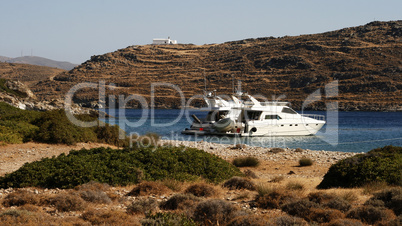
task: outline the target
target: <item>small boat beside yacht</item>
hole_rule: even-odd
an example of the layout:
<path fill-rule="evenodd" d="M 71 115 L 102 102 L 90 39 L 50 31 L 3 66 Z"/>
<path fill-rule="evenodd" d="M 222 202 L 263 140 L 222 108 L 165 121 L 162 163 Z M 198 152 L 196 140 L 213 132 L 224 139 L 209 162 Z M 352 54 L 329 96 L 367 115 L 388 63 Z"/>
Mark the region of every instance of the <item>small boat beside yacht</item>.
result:
<path fill-rule="evenodd" d="M 208 112 L 205 118 L 199 119 L 196 115 L 192 115 L 194 120 L 190 128 L 183 129 L 182 134 L 195 135 L 209 135 L 232 136 L 300 136 L 315 135 L 326 123 L 324 115 L 308 114 L 300 114 L 289 107 L 289 102 L 285 102 L 269 101 L 261 102 L 249 94 L 240 92 L 232 95 L 226 100 L 212 92 L 207 93 L 205 92 L 203 97 L 208 107 L 201 108 L 200 111 L 206 111 Z"/>

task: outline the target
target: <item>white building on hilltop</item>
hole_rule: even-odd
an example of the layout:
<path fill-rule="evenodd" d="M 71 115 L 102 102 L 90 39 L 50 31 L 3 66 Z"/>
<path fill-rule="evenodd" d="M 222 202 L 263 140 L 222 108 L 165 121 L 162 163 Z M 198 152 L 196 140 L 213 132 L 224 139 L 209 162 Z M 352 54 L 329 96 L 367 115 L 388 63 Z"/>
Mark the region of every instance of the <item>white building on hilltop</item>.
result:
<path fill-rule="evenodd" d="M 169 36 L 167 39 L 157 38 L 153 39 L 153 43 L 151 44 L 156 45 L 164 45 L 173 44 L 177 44 L 177 40 L 171 40 Z"/>

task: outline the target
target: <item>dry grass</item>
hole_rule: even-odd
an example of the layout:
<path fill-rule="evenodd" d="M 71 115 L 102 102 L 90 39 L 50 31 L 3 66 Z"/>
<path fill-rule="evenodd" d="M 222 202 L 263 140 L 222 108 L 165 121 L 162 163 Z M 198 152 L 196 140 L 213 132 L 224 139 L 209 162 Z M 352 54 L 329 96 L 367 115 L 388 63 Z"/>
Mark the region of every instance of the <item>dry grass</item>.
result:
<path fill-rule="evenodd" d="M 186 189 L 184 192 L 188 194 L 193 194 L 194 196 L 201 197 L 209 197 L 213 196 L 217 194 L 217 190 L 212 186 L 206 183 L 196 183 L 186 188 Z"/>
<path fill-rule="evenodd" d="M 252 190 L 250 191 L 256 190 L 256 187 L 254 183 L 250 180 L 246 178 L 238 177 L 232 177 L 232 178 L 226 181 L 222 186 L 231 190 L 238 189 L 243 189 Z"/>
<path fill-rule="evenodd" d="M 173 210 L 180 209 L 182 210 L 190 208 L 196 206 L 194 205 L 200 201 L 200 198 L 197 197 L 192 194 L 176 194 L 168 199 L 168 200 L 163 202 L 160 204 L 160 208 L 166 210 Z"/>
<path fill-rule="evenodd" d="M 260 183 L 256 185 L 256 190 L 258 194 L 258 196 L 262 197 L 263 196 L 267 194 L 272 193 L 272 192 L 280 190 L 280 187 L 265 183 Z"/>
<path fill-rule="evenodd" d="M 256 203 L 259 208 L 270 209 L 279 209 L 282 205 L 287 203 L 296 201 L 297 199 L 294 195 L 286 191 L 282 190 L 274 190 L 262 196 L 258 196 L 256 199 Z"/>
<path fill-rule="evenodd" d="M 175 192 L 178 192 L 182 190 L 183 188 L 183 182 L 172 179 L 166 179 L 162 181 L 163 186 L 164 185 L 171 190 Z"/>
<path fill-rule="evenodd" d="M 371 195 L 378 191 L 382 190 L 389 187 L 387 183 L 383 181 L 376 181 L 378 182 L 374 182 L 366 184 L 362 187 L 363 189 L 362 193 L 365 195 Z"/>
<path fill-rule="evenodd" d="M 285 179 L 285 177 L 283 176 L 276 176 L 269 181 L 270 182 L 275 183 L 279 183 Z"/>
<path fill-rule="evenodd" d="M 78 195 L 76 194 L 68 193 L 66 194 L 59 194 L 53 197 L 51 197 L 45 200 L 45 203 L 47 203 L 55 207 L 58 211 L 63 212 L 76 211 L 80 211 L 85 209 L 87 205 L 83 199 Z"/>
<path fill-rule="evenodd" d="M 194 220 L 202 225 L 225 225 L 227 222 L 235 217 L 235 212 L 238 210 L 231 204 L 223 200 L 214 199 L 210 199 L 200 203 L 196 206 L 193 217 Z"/>
<path fill-rule="evenodd" d="M 121 211 L 111 210 L 97 210 L 91 209 L 84 212 L 81 217 L 84 220 L 91 223 L 93 225 L 138 225 L 140 224 L 137 218 L 135 218 Z"/>
<path fill-rule="evenodd" d="M 160 182 L 148 181 L 146 181 L 139 184 L 130 191 L 127 195 L 128 196 L 141 196 L 156 195 L 160 195 L 168 193 L 171 190 L 162 183 Z"/>
<path fill-rule="evenodd" d="M 16 206 L 20 206 L 24 205 L 29 204 L 35 205 L 39 203 L 40 200 L 38 196 L 32 192 L 23 190 L 18 190 L 14 192 L 7 195 L 4 199 L 2 203 L 4 207 Z"/>
<path fill-rule="evenodd" d="M 132 214 L 143 214 L 145 215 L 153 212 L 157 210 L 158 204 L 156 200 L 151 198 L 146 198 L 148 199 L 139 199 L 132 202 L 127 208 L 127 213 Z"/>
<path fill-rule="evenodd" d="M 347 215 L 348 218 L 356 219 L 360 220 L 364 223 L 373 225 L 379 222 L 385 222 L 390 221 L 396 219 L 396 217 L 392 210 L 386 209 L 382 207 L 364 206 L 362 207 L 358 207 L 351 210 Z"/>
<path fill-rule="evenodd" d="M 303 191 L 305 188 L 305 186 L 300 182 L 295 181 L 291 181 L 286 184 L 286 189 L 290 190 L 299 191 Z"/>
<path fill-rule="evenodd" d="M 257 179 L 258 177 L 252 170 L 248 169 L 247 169 L 243 172 L 246 177 L 254 179 Z"/>
<path fill-rule="evenodd" d="M 313 221 L 321 224 L 324 223 L 328 223 L 339 219 L 343 219 L 345 216 L 341 211 L 332 209 L 312 208 L 310 211 L 310 212 L 307 217 L 310 222 Z"/>

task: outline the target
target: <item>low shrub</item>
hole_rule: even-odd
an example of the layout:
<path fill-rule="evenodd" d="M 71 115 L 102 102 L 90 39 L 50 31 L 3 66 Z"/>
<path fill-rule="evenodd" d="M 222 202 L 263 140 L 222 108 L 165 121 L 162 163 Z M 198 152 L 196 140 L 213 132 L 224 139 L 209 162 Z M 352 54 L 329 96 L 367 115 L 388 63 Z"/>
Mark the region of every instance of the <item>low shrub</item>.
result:
<path fill-rule="evenodd" d="M 259 165 L 259 160 L 255 157 L 250 156 L 248 157 L 239 157 L 234 159 L 232 163 L 237 167 L 255 167 Z"/>
<path fill-rule="evenodd" d="M 273 225 L 284 226 L 307 226 L 309 225 L 304 219 L 297 217 L 286 215 L 278 217 L 277 217 L 271 220 L 271 221 Z"/>
<path fill-rule="evenodd" d="M 189 208 L 199 201 L 200 199 L 195 196 L 192 194 L 175 194 L 167 200 L 161 203 L 160 206 L 161 209 L 170 210 L 182 209 Z"/>
<path fill-rule="evenodd" d="M 286 178 L 283 176 L 276 176 L 269 181 L 269 182 L 278 183 L 284 180 Z"/>
<path fill-rule="evenodd" d="M 301 148 L 297 148 L 293 151 L 296 152 L 300 153 L 304 151 L 305 150 Z"/>
<path fill-rule="evenodd" d="M 162 181 L 163 185 L 164 185 L 171 190 L 177 192 L 182 190 L 183 182 L 177 180 L 171 179 L 166 179 Z"/>
<path fill-rule="evenodd" d="M 240 177 L 232 177 L 232 178 L 226 181 L 223 185 L 223 187 L 225 187 L 231 190 L 236 189 L 245 189 L 253 191 L 256 190 L 255 184 L 251 181 L 248 179 Z"/>
<path fill-rule="evenodd" d="M 293 202 L 289 202 L 281 206 L 281 209 L 285 212 L 291 215 L 304 218 L 304 219 L 309 220 L 308 216 L 311 211 L 312 208 L 319 208 L 319 206 L 318 204 L 305 199 L 303 199 Z"/>
<path fill-rule="evenodd" d="M 102 183 L 95 181 L 90 181 L 90 182 L 80 185 L 76 186 L 75 189 L 76 190 L 82 191 L 87 190 L 93 190 L 108 191 L 110 189 L 110 185 L 109 185 L 106 183 Z"/>
<path fill-rule="evenodd" d="M 313 160 L 309 158 L 301 158 L 299 161 L 299 166 L 303 167 L 305 166 L 309 166 L 313 165 Z"/>
<path fill-rule="evenodd" d="M 280 153 L 286 151 L 282 148 L 271 148 L 271 150 L 269 152 L 276 154 L 276 153 Z"/>
<path fill-rule="evenodd" d="M 36 205 L 40 201 L 38 196 L 31 192 L 23 190 L 20 190 L 16 191 L 7 195 L 3 200 L 2 204 L 6 207 L 15 206 L 22 206 L 28 204 Z"/>
<path fill-rule="evenodd" d="M 326 224 L 323 225 L 327 226 L 363 226 L 363 223 L 361 221 L 354 219 L 350 219 L 344 218 L 346 219 L 336 219 Z"/>
<path fill-rule="evenodd" d="M 19 206 L 19 208 L 17 209 L 24 210 L 31 212 L 40 212 L 40 211 L 42 208 L 38 206 L 31 204 L 24 204 L 26 205 Z"/>
<path fill-rule="evenodd" d="M 39 218 L 36 214 L 29 211 L 16 209 L 7 209 L 7 210 L 0 212 L 0 225 L 37 225 L 40 219 Z"/>
<path fill-rule="evenodd" d="M 397 215 L 401 215 L 402 213 L 402 187 L 396 187 L 394 188 L 386 189 L 382 191 L 375 193 L 373 197 L 366 202 L 365 205 L 382 206 L 384 206 L 392 210 Z"/>
<path fill-rule="evenodd" d="M 187 190 L 183 191 L 188 194 L 191 194 L 198 197 L 209 197 L 213 196 L 216 192 L 216 189 L 212 186 L 205 183 L 199 183 L 192 185 L 185 189 Z"/>
<path fill-rule="evenodd" d="M 337 197 L 333 194 L 331 194 L 324 192 L 318 191 L 320 192 L 313 192 L 308 195 L 308 198 L 309 200 L 318 204 L 326 203 L 331 200 L 335 199 Z"/>
<path fill-rule="evenodd" d="M 359 198 L 355 191 L 347 191 L 340 193 L 340 195 L 339 196 L 346 201 L 352 203 L 358 200 Z"/>
<path fill-rule="evenodd" d="M 109 196 L 104 192 L 108 190 L 109 190 L 110 186 L 109 185 L 105 183 L 101 183 L 93 181 L 89 181 L 91 182 L 75 187 L 75 190 L 78 190 L 79 195 L 86 201 L 95 203 L 108 204 L 112 202 L 112 201 Z"/>
<path fill-rule="evenodd" d="M 291 202 L 293 202 L 297 199 L 293 195 L 286 192 L 282 190 L 277 190 L 269 193 L 265 194 L 262 196 L 258 196 L 256 200 L 256 204 L 259 208 L 270 209 L 277 209 L 281 207 L 282 205 Z"/>
<path fill-rule="evenodd" d="M 303 184 L 299 182 L 289 182 L 286 184 L 286 188 L 290 190 L 294 190 L 299 191 L 306 189 L 305 188 Z"/>
<path fill-rule="evenodd" d="M 390 220 L 387 224 L 387 225 L 392 226 L 398 226 L 402 225 L 402 215 L 399 215 L 396 219 Z"/>
<path fill-rule="evenodd" d="M 335 164 L 331 166 L 327 173 L 324 176 L 324 178 L 317 188 L 322 189 L 337 187 L 343 187 L 347 188 L 354 187 L 358 187 L 376 181 L 382 181 L 392 185 L 402 185 L 402 147 L 386 146 L 385 147 L 372 150 L 365 154 L 360 154 L 339 161 Z"/>
<path fill-rule="evenodd" d="M 263 216 L 256 215 L 252 214 L 254 215 L 243 215 L 235 217 L 231 220 L 228 222 L 227 226 L 246 226 L 250 225 L 257 226 L 263 226 L 268 225 L 268 223 L 264 218 Z"/>
<path fill-rule="evenodd" d="M 138 225 L 139 223 L 140 222 L 136 222 L 134 218 L 133 218 L 129 215 L 123 212 L 114 210 L 89 210 L 84 212 L 81 216 L 82 219 L 86 221 L 91 223 L 93 225 Z"/>
<path fill-rule="evenodd" d="M 169 190 L 165 185 L 160 182 L 148 181 L 146 181 L 139 184 L 130 191 L 127 195 L 128 196 L 141 196 L 156 195 L 160 195 L 165 193 L 169 191 Z"/>
<path fill-rule="evenodd" d="M 387 187 L 388 187 L 388 184 L 384 181 L 374 181 L 363 185 L 362 188 L 363 188 L 363 192 L 362 193 L 366 195 L 370 195 L 377 191 L 382 190 Z"/>
<path fill-rule="evenodd" d="M 104 191 L 98 190 L 83 190 L 79 192 L 80 197 L 86 201 L 94 203 L 105 204 L 110 204 L 112 201 L 109 197 Z"/>
<path fill-rule="evenodd" d="M 394 214 L 391 210 L 379 207 L 368 206 L 364 206 L 362 207 L 358 207 L 351 210 L 349 212 L 347 215 L 348 218 L 351 218 L 360 220 L 364 223 L 369 224 L 376 224 L 377 222 L 391 220 L 396 218 Z"/>
<path fill-rule="evenodd" d="M 272 192 L 280 190 L 279 187 L 273 186 L 269 184 L 264 183 L 260 183 L 256 185 L 256 190 L 258 193 L 258 197 L 261 197 Z"/>
<path fill-rule="evenodd" d="M 223 200 L 211 199 L 200 203 L 196 207 L 193 216 L 194 220 L 202 225 L 225 225 L 228 221 L 232 219 L 237 209 L 228 202 Z"/>
<path fill-rule="evenodd" d="M 247 169 L 243 172 L 246 177 L 250 178 L 254 178 L 255 179 L 259 177 L 252 171 L 248 169 Z"/>
<path fill-rule="evenodd" d="M 197 149 L 188 148 L 183 152 L 181 147 L 159 147 L 155 148 L 122 149 L 100 148 L 96 148 L 88 150 L 72 151 L 67 155 L 63 154 L 57 157 L 49 158 L 45 158 L 39 161 L 28 163 L 12 173 L 0 178 L 0 188 L 38 187 L 53 188 L 72 188 L 93 181 L 97 181 L 115 186 L 119 185 L 124 186 L 137 183 L 144 179 L 153 181 L 155 180 L 172 179 L 180 181 L 193 181 L 201 177 L 210 182 L 217 183 L 235 176 L 241 176 L 242 174 L 239 169 L 222 159 L 216 156 Z"/>
<path fill-rule="evenodd" d="M 147 198 L 149 199 L 141 199 L 133 201 L 127 208 L 127 213 L 132 214 L 148 214 L 156 210 L 156 209 L 158 205 L 156 200 L 151 198 Z"/>
<path fill-rule="evenodd" d="M 55 207 L 58 211 L 63 212 L 76 211 L 80 211 L 85 209 L 86 205 L 85 201 L 79 196 L 74 194 L 59 194 L 54 197 L 48 198 L 50 199 L 45 200 L 45 202 Z"/>
<path fill-rule="evenodd" d="M 322 205 L 325 207 L 327 207 L 333 209 L 339 210 L 343 212 L 346 212 L 350 210 L 352 206 L 351 205 L 349 202 L 341 198 L 337 197 L 333 199 L 332 199 Z"/>
<path fill-rule="evenodd" d="M 146 218 L 141 221 L 141 225 L 146 226 L 167 225 L 177 225 L 192 226 L 196 226 L 197 224 L 190 218 L 183 214 L 171 213 L 167 212 L 161 213 L 163 212 L 158 212 L 160 213 L 146 215 Z"/>
<path fill-rule="evenodd" d="M 338 219 L 342 219 L 346 216 L 343 213 L 338 210 L 330 209 L 312 208 L 310 211 L 309 215 L 306 217 L 304 218 L 308 218 L 310 222 L 313 221 L 321 224 L 323 223 L 327 223 Z"/>

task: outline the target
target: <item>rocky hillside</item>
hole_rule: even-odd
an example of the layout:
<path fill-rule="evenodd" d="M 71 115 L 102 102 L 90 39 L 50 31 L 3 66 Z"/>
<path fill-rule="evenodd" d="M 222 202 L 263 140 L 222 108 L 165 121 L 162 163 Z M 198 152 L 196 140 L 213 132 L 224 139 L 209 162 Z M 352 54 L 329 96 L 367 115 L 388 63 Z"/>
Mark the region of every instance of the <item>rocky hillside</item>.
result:
<path fill-rule="evenodd" d="M 65 71 L 65 70 L 43 66 L 39 66 L 26 64 L 14 63 L 6 63 L 0 62 L 0 78 L 5 79 L 16 80 L 20 81 L 24 83 L 28 86 L 31 87 L 37 83 L 41 81 L 50 80 L 55 76 Z"/>
<path fill-rule="evenodd" d="M 322 99 L 310 105 L 309 109 L 325 109 L 325 102 L 338 101 L 341 110 L 360 110 L 389 111 L 402 110 L 402 41 L 402 21 L 392 21 L 388 22 L 372 22 L 366 25 L 318 34 L 275 38 L 271 37 L 241 40 L 221 44 L 201 45 L 158 45 L 132 46 L 102 55 L 94 56 L 89 60 L 68 72 L 63 72 L 51 80 L 41 81 L 32 88 L 38 97 L 43 99 L 63 96 L 75 84 L 88 81 L 95 82 L 104 81 L 108 84 L 113 83 L 117 87 L 107 89 L 109 94 L 140 94 L 149 101 L 152 82 L 167 82 L 177 85 L 183 91 L 186 98 L 202 93 L 204 86 L 204 70 L 207 80 L 207 88 L 211 90 L 216 89 L 218 94 L 227 94 L 232 92 L 232 78 L 242 81 L 242 89 L 252 94 L 260 94 L 270 99 L 285 95 L 283 99 L 292 102 L 294 108 L 299 109 L 306 97 L 317 90 L 321 90 Z M 179 95 L 174 89 L 166 87 L 158 87 L 155 91 L 156 100 L 155 105 L 162 108 L 175 108 L 180 107 Z M 98 100 L 98 90 L 82 90 L 75 97 L 75 101 L 87 104 Z M 324 86 L 333 81 L 339 81 L 339 96 L 326 98 Z M 202 101 L 195 101 L 194 105 L 199 106 Z M 131 105 L 137 107 L 136 102 Z"/>

